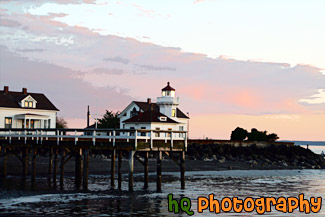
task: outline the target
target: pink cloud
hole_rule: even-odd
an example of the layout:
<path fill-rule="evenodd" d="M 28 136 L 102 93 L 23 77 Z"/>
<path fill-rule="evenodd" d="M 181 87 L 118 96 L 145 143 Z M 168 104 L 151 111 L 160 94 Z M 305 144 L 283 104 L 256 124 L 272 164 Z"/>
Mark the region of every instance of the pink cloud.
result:
<path fill-rule="evenodd" d="M 317 68 L 310 66 L 300 66 L 290 67 L 286 64 L 280 63 L 267 63 L 255 61 L 240 61 L 223 57 L 215 59 L 209 58 L 203 54 L 190 53 L 182 52 L 180 48 L 163 47 L 150 43 L 140 42 L 131 38 L 123 38 L 111 35 L 103 36 L 86 28 L 78 26 L 69 26 L 52 19 L 63 14 L 53 14 L 46 16 L 34 16 L 29 14 L 17 15 L 13 17 L 7 17 L 21 24 L 26 27 L 25 33 L 29 36 L 21 41 L 19 48 L 13 40 L 5 44 L 11 49 L 30 59 L 52 63 L 58 66 L 71 70 L 70 76 L 82 80 L 93 87 L 95 92 L 98 88 L 107 88 L 131 98 L 135 98 L 144 100 L 148 97 L 154 98 L 160 95 L 160 90 L 167 81 L 171 82 L 181 100 L 183 108 L 190 108 L 190 113 L 243 113 L 248 114 L 283 113 L 297 112 L 301 113 L 312 112 L 317 112 L 316 107 L 300 104 L 299 100 L 315 94 L 324 81 L 324 77 Z M 41 46 L 44 52 L 19 52 L 25 50 L 40 49 Z M 123 105 L 120 105 L 119 109 L 123 109 Z M 127 60 L 127 64 L 121 63 Z"/>

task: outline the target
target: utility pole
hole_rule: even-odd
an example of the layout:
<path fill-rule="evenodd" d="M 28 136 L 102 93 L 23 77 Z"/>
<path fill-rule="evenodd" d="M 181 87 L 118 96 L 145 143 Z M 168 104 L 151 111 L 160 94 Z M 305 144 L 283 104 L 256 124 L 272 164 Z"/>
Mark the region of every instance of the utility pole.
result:
<path fill-rule="evenodd" d="M 87 117 L 87 127 L 89 127 L 89 123 L 90 115 L 89 105 L 88 104 Z"/>
<path fill-rule="evenodd" d="M 189 140 L 189 119 L 188 120 L 187 131 L 187 137 Z M 187 113 L 188 119 L 189 117 L 189 112 L 187 112 Z"/>

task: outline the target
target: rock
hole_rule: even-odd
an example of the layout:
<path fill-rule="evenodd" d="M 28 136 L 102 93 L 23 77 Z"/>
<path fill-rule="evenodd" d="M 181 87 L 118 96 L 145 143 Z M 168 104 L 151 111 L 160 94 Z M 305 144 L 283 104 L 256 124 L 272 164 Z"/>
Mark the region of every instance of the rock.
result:
<path fill-rule="evenodd" d="M 224 163 L 226 160 L 227 159 L 223 156 L 222 155 L 218 161 L 220 163 Z"/>
<path fill-rule="evenodd" d="M 282 165 L 286 167 L 288 167 L 288 164 L 286 162 L 282 162 Z"/>

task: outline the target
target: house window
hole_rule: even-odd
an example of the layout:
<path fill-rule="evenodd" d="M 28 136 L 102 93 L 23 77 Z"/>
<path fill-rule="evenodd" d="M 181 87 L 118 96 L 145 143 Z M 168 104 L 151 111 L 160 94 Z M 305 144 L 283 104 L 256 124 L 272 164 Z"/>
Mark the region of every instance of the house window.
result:
<path fill-rule="evenodd" d="M 136 109 L 137 108 L 132 108 L 134 109 L 130 112 L 130 116 L 133 117 L 137 115 L 138 113 Z"/>
<path fill-rule="evenodd" d="M 167 117 L 160 117 L 160 120 L 163 121 L 167 121 Z"/>
<path fill-rule="evenodd" d="M 50 128 L 51 126 L 51 119 L 48 119 L 48 127 L 46 128 Z"/>
<path fill-rule="evenodd" d="M 160 137 L 160 132 L 155 132 L 155 137 Z M 155 128 L 156 130 L 160 130 L 160 128 Z"/>
<path fill-rule="evenodd" d="M 134 136 L 135 135 L 134 132 L 130 132 L 130 136 Z M 131 130 L 134 130 L 136 128 L 134 127 L 130 127 Z"/>
<path fill-rule="evenodd" d="M 31 125 L 30 128 L 34 129 L 34 122 L 35 124 L 34 120 L 30 120 Z"/>
<path fill-rule="evenodd" d="M 5 120 L 5 128 L 9 129 L 12 128 L 12 118 L 10 117 L 6 117 Z"/>
<path fill-rule="evenodd" d="M 176 110 L 174 109 L 172 109 L 172 117 L 175 117 L 176 115 Z"/>
<path fill-rule="evenodd" d="M 184 131 L 184 126 L 179 126 L 179 131 Z M 183 137 L 183 133 L 179 133 L 179 137 Z"/>
<path fill-rule="evenodd" d="M 31 101 L 25 101 L 24 106 L 24 107 L 33 108 L 33 102 Z"/>
<path fill-rule="evenodd" d="M 166 133 L 167 135 L 167 137 L 171 137 L 171 132 Z M 172 128 L 168 128 L 168 131 L 172 131 Z"/>
<path fill-rule="evenodd" d="M 47 120 L 44 120 L 44 124 L 43 128 L 47 128 Z"/>
<path fill-rule="evenodd" d="M 146 132 L 141 132 L 140 136 L 141 135 L 142 136 L 146 136 Z M 146 129 L 146 127 L 141 127 L 141 129 Z"/>

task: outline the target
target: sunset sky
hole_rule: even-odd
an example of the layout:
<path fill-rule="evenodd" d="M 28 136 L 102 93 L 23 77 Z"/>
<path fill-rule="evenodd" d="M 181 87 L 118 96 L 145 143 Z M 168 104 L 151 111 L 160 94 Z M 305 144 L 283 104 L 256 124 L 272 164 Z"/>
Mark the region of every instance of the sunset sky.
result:
<path fill-rule="evenodd" d="M 0 1 L 0 88 L 8 84 L 10 90 L 20 91 L 22 87 L 27 87 L 29 91 L 45 93 L 60 110 L 58 116 L 66 118 L 69 127 L 85 127 L 87 104 L 91 107 L 92 117 L 98 117 L 108 110 L 121 111 L 133 100 L 145 100 L 150 97 L 155 101 L 168 80 L 180 99 L 180 109 L 190 113 L 190 138 L 202 138 L 229 139 L 231 131 L 239 126 L 249 130 L 254 127 L 278 134 L 281 140 L 304 140 L 325 141 L 325 0 L 190 0 L 138 1 L 76 0 Z"/>

